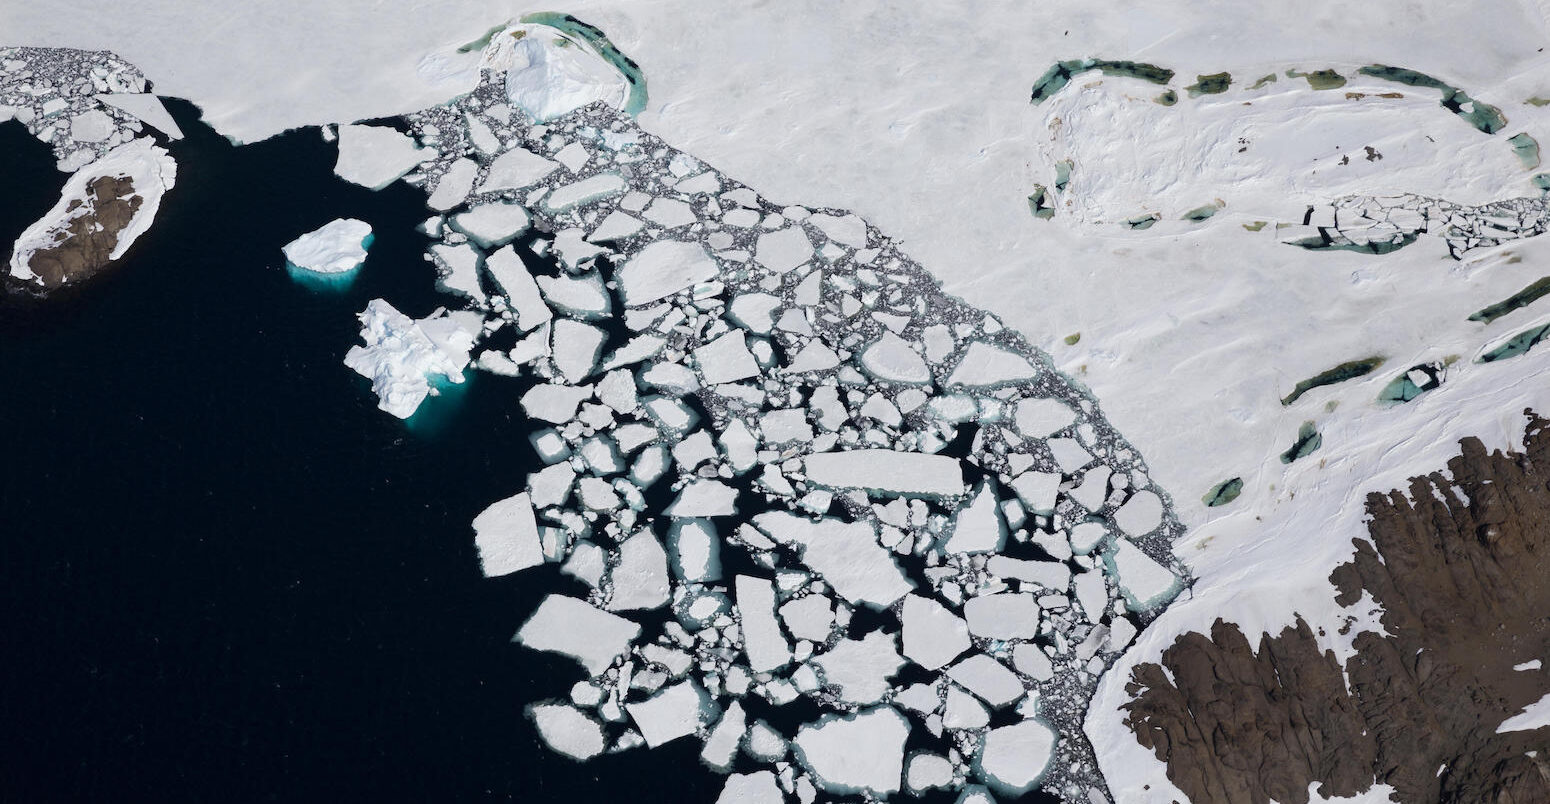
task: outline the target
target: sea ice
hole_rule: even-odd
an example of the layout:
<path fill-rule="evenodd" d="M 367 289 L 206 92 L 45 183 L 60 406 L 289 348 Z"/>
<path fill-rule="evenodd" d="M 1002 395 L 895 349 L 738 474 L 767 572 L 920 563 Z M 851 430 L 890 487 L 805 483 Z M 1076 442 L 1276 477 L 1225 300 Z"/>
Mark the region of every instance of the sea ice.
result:
<path fill-rule="evenodd" d="M 811 663 L 822 671 L 824 682 L 836 688 L 839 698 L 846 703 L 863 705 L 880 702 L 891 686 L 887 680 L 904 666 L 905 662 L 897 651 L 894 635 L 881 631 L 873 631 L 861 639 L 842 639 L 827 651 L 814 658 Z"/>
<path fill-rule="evenodd" d="M 759 235 L 754 258 L 762 265 L 778 273 L 785 273 L 806 262 L 813 256 L 813 246 L 801 227 L 791 227 Z"/>
<path fill-rule="evenodd" d="M 484 180 L 478 187 L 478 193 L 491 193 L 507 190 L 521 190 L 539 182 L 560 167 L 558 163 L 522 148 L 512 148 L 494 159 L 489 166 Z"/>
<path fill-rule="evenodd" d="M 655 748 L 670 741 L 694 734 L 699 727 L 710 706 L 708 698 L 698 684 L 691 680 L 668 687 L 645 701 L 625 704 L 625 708 L 639 729 L 648 746 Z"/>
<path fill-rule="evenodd" d="M 577 760 L 586 760 L 603 753 L 606 747 L 606 740 L 601 724 L 569 704 L 534 704 L 528 710 L 540 736 L 548 747 L 559 753 Z"/>
<path fill-rule="evenodd" d="M 716 804 L 782 804 L 785 798 L 775 774 L 767 769 L 747 774 L 733 774 L 728 776 L 725 786 L 716 800 Z"/>
<path fill-rule="evenodd" d="M 1105 555 L 1105 562 L 1109 564 L 1117 578 L 1119 588 L 1132 610 L 1145 610 L 1167 600 L 1176 589 L 1181 580 L 1170 570 L 1149 557 L 1136 545 L 1125 539 L 1115 539 L 1113 550 Z"/>
<path fill-rule="evenodd" d="M 424 160 L 434 155 L 434 151 L 419 148 L 414 139 L 389 127 L 362 125 L 344 125 L 339 127 L 337 141 L 339 153 L 334 172 L 345 180 L 376 190 L 380 190 L 414 169 Z"/>
<path fill-rule="evenodd" d="M 835 793 L 866 792 L 879 796 L 886 796 L 900 790 L 903 767 L 905 742 L 910 730 L 907 719 L 889 706 L 879 706 L 850 715 L 831 715 L 800 728 L 793 742 L 798 758 L 813 774 L 824 789 Z"/>
<path fill-rule="evenodd" d="M 930 382 L 931 375 L 926 362 L 910 343 L 892 332 L 886 331 L 861 353 L 861 363 L 868 373 L 884 381 L 915 384 Z"/>
<path fill-rule="evenodd" d="M 639 624 L 599 609 L 579 599 L 557 594 L 549 594 L 516 633 L 515 641 L 535 650 L 558 653 L 574 658 L 592 675 L 598 675 L 608 668 L 614 660 L 628 652 L 631 643 L 641 632 Z"/>
<path fill-rule="evenodd" d="M 744 647 L 751 668 L 756 672 L 766 672 L 780 669 L 791 661 L 791 647 L 781 632 L 775 613 L 775 597 L 773 584 L 765 579 L 739 574 L 734 583 L 737 606 L 741 619 Z"/>
<path fill-rule="evenodd" d="M 975 387 L 993 386 L 1032 379 L 1038 371 L 1025 357 L 981 341 L 971 342 L 965 353 L 948 378 L 947 384 Z"/>
<path fill-rule="evenodd" d="M 694 350 L 693 355 L 706 384 L 733 382 L 759 375 L 759 368 L 752 355 L 747 349 L 744 331 L 734 330 Z"/>
<path fill-rule="evenodd" d="M 625 263 L 617 272 L 621 295 L 626 306 L 643 305 L 675 294 L 697 283 L 714 279 L 718 273 L 717 265 L 701 245 L 694 242 L 658 240 L 652 242 Z"/>
<path fill-rule="evenodd" d="M 969 503 L 959 509 L 954 518 L 951 533 L 942 545 L 943 553 L 974 553 L 999 552 L 1004 546 L 1007 529 L 1001 514 L 998 497 L 990 482 L 986 480 L 976 489 Z"/>
<path fill-rule="evenodd" d="M 524 331 L 528 331 L 549 321 L 554 317 L 552 312 L 545 302 L 534 279 L 513 247 L 507 245 L 490 254 L 485 263 L 496 282 L 507 297 L 516 313 L 518 327 Z"/>
<path fill-rule="evenodd" d="M 807 475 L 810 482 L 833 488 L 859 488 L 877 494 L 915 496 L 953 496 L 965 493 L 962 471 L 956 459 L 934 454 L 877 449 L 853 450 L 812 454 L 803 459 Z"/>
<path fill-rule="evenodd" d="M 107 105 L 119 109 L 164 133 L 172 140 L 182 139 L 183 134 L 180 128 L 157 96 L 150 93 L 109 93 L 94 95 L 95 99 Z"/>
<path fill-rule="evenodd" d="M 986 780 L 1004 793 L 1020 794 L 1032 789 L 1048 766 L 1056 740 L 1054 732 L 1037 720 L 1028 719 L 1014 724 L 992 729 L 986 733 L 978 765 Z"/>
<path fill-rule="evenodd" d="M 290 264 L 298 268 L 324 274 L 336 274 L 350 271 L 360 266 L 365 259 L 372 232 L 371 226 L 363 221 L 352 219 L 336 219 L 318 229 L 303 235 L 285 246 L 282 250 Z"/>
<path fill-rule="evenodd" d="M 977 596 L 967 601 L 964 607 L 964 614 L 970 633 L 983 638 L 1007 640 L 1018 639 L 1032 639 L 1037 635 L 1039 620 L 1039 609 L 1033 594 L 1008 592 Z"/>
<path fill-rule="evenodd" d="M 947 672 L 947 676 L 992 706 L 997 707 L 1005 706 L 1024 696 L 1025 690 L 1021 682 L 1013 672 L 990 656 L 983 654 L 975 654 L 954 665 Z"/>
<path fill-rule="evenodd" d="M 490 505 L 473 520 L 476 546 L 479 552 L 482 571 L 486 577 L 503 575 L 541 564 L 545 561 L 530 496 L 525 492 Z"/>
<path fill-rule="evenodd" d="M 621 543 L 618 552 L 618 560 L 610 572 L 611 594 L 607 607 L 610 611 L 641 610 L 659 608 L 667 603 L 669 598 L 669 582 L 666 553 L 654 534 L 648 529 L 642 529 Z"/>
<path fill-rule="evenodd" d="M 471 240 L 482 248 L 488 249 L 503 245 L 529 228 L 529 217 L 522 205 L 511 203 L 491 203 L 475 206 L 468 211 L 451 216 L 452 227 L 467 235 Z"/>
<path fill-rule="evenodd" d="M 905 596 L 901 611 L 903 655 L 928 670 L 935 670 L 945 666 L 972 646 L 967 626 L 963 620 L 936 600 L 916 594 Z"/>
<path fill-rule="evenodd" d="M 786 512 L 774 511 L 756 515 L 753 523 L 777 542 L 797 547 L 804 564 L 824 577 L 837 593 L 851 603 L 862 603 L 880 608 L 890 606 L 914 587 L 886 549 L 877 542 L 875 527 L 871 522 L 849 522 L 827 517 L 815 521 Z"/>
<path fill-rule="evenodd" d="M 445 212 L 462 204 L 471 190 L 479 172 L 479 164 L 472 159 L 465 157 L 454 160 L 441 177 L 427 200 L 427 207 L 440 212 Z"/>

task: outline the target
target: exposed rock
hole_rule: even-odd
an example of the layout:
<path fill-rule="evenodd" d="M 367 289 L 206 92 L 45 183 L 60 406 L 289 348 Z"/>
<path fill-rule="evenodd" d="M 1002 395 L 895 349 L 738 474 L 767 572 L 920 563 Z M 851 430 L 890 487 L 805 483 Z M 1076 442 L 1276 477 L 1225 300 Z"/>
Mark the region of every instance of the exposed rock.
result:
<path fill-rule="evenodd" d="M 1310 783 L 1324 796 L 1350 796 L 1380 782 L 1393 786 L 1400 801 L 1517 804 L 1550 801 L 1550 729 L 1497 732 L 1498 725 L 1550 691 L 1550 676 L 1543 669 L 1515 670 L 1515 666 L 1550 655 L 1550 484 L 1550 423 L 1531 414 L 1523 453 L 1488 452 L 1477 438 L 1465 438 L 1447 470 L 1411 479 L 1409 491 L 1369 495 L 1370 541 L 1356 540 L 1356 555 L 1332 574 L 1340 606 L 1353 606 L 1367 594 L 1383 608 L 1383 634 L 1359 633 L 1343 674 L 1331 651 L 1320 651 L 1315 634 L 1301 621 L 1278 636 L 1262 635 L 1257 653 L 1235 625 L 1218 620 L 1209 635 L 1185 633 L 1163 655 L 1161 664 L 1139 664 L 1133 671 L 1127 720 L 1140 743 L 1168 763 L 1168 778 L 1197 804 L 1307 803 Z"/>
<path fill-rule="evenodd" d="M 117 176 L 102 176 L 87 185 L 86 211 L 76 213 L 83 204 L 79 199 L 71 202 L 66 211 L 70 216 L 67 226 L 57 233 L 53 246 L 35 251 L 28 262 L 29 269 L 41 279 L 45 287 L 52 288 L 90 276 L 108 265 L 120 233 L 130 222 L 144 200 L 136 193 L 132 178 Z"/>

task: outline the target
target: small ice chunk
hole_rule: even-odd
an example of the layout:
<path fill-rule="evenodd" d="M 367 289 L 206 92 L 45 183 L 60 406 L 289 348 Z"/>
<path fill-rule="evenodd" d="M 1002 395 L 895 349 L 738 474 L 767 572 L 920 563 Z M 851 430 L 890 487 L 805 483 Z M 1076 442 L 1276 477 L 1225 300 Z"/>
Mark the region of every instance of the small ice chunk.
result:
<path fill-rule="evenodd" d="M 337 219 L 313 231 L 305 234 L 283 247 L 283 252 L 289 264 L 301 269 L 323 274 L 338 274 L 353 270 L 361 265 L 365 259 L 372 236 L 371 226 L 363 221 L 352 219 Z"/>
<path fill-rule="evenodd" d="M 696 217 L 692 208 L 689 204 L 681 200 L 658 197 L 641 213 L 646 219 L 663 227 L 669 229 L 687 225 L 695 221 Z"/>
<path fill-rule="evenodd" d="M 1072 424 L 1076 418 L 1076 412 L 1059 399 L 1031 397 L 1019 401 L 1014 408 L 1014 421 L 1018 429 L 1026 438 L 1043 438 Z"/>
<path fill-rule="evenodd" d="M 865 221 L 855 214 L 840 216 L 824 214 L 814 214 L 806 220 L 832 241 L 854 248 L 864 248 L 867 244 L 867 229 Z"/>
<path fill-rule="evenodd" d="M 767 769 L 751 773 L 729 775 L 721 793 L 716 800 L 716 804 L 782 804 L 785 800 L 783 792 L 775 774 Z"/>
<path fill-rule="evenodd" d="M 1162 523 L 1163 505 L 1157 494 L 1149 490 L 1142 490 L 1135 494 L 1114 513 L 1114 521 L 1121 531 L 1130 536 L 1143 536 L 1154 530 Z"/>
<path fill-rule="evenodd" d="M 670 526 L 668 540 L 674 573 L 681 579 L 688 582 L 705 582 L 719 580 L 721 576 L 719 552 L 720 544 L 714 524 L 708 519 L 678 519 Z"/>
<path fill-rule="evenodd" d="M 472 522 L 483 574 L 487 577 L 495 577 L 542 564 L 545 560 L 529 493 L 521 493 L 488 506 Z"/>
<path fill-rule="evenodd" d="M 822 788 L 835 793 L 868 792 L 876 796 L 885 796 L 900 791 L 905 743 L 910 731 L 907 719 L 891 706 L 879 706 L 851 715 L 830 715 L 800 728 L 793 742 L 797 758 L 813 775 Z"/>
<path fill-rule="evenodd" d="M 864 704 L 879 703 L 890 688 L 888 680 L 904 666 L 905 662 L 897 651 L 895 637 L 891 634 L 880 630 L 871 632 L 860 640 L 846 639 L 839 641 L 833 648 L 813 659 L 811 663 L 821 671 L 825 682 L 837 688 L 838 697 L 847 704 Z"/>
<path fill-rule="evenodd" d="M 586 179 L 567 185 L 559 187 L 544 197 L 541 203 L 546 212 L 558 214 L 623 193 L 628 186 L 624 179 L 616 173 L 599 173 Z"/>
<path fill-rule="evenodd" d="M 1018 559 L 996 554 L 989 559 L 987 566 L 989 572 L 998 577 L 1036 583 L 1052 590 L 1063 591 L 1070 585 L 1070 570 L 1064 563 L 1053 561 L 1039 561 Z"/>
<path fill-rule="evenodd" d="M 920 792 L 949 786 L 952 782 L 954 773 L 952 763 L 946 758 L 938 754 L 922 752 L 914 754 L 909 758 L 905 775 L 906 785 L 911 791 Z"/>
<path fill-rule="evenodd" d="M 575 417 L 578 405 L 592 397 L 591 389 L 554 384 L 541 384 L 533 387 L 521 398 L 520 403 L 527 415 L 532 418 L 558 424 L 566 423 Z"/>
<path fill-rule="evenodd" d="M 994 707 L 1004 706 L 1021 698 L 1026 692 L 1021 682 L 1013 672 L 990 656 L 983 654 L 976 654 L 965 659 L 948 670 L 947 676 Z"/>
<path fill-rule="evenodd" d="M 998 497 L 991 482 L 987 480 L 979 485 L 968 504 L 959 509 L 954 518 L 951 532 L 941 547 L 944 553 L 975 553 L 998 552 L 1003 548 L 1008 530 L 1001 514 Z"/>
<path fill-rule="evenodd" d="M 820 594 L 810 594 L 785 603 L 778 611 L 789 632 L 796 638 L 810 640 L 817 643 L 824 643 L 828 638 L 835 619 L 830 598 Z"/>
<path fill-rule="evenodd" d="M 669 598 L 669 583 L 666 552 L 650 529 L 643 529 L 619 544 L 618 559 L 609 576 L 612 586 L 612 594 L 606 607 L 611 611 L 644 610 L 659 608 L 667 603 Z"/>
<path fill-rule="evenodd" d="M 829 346 L 814 338 L 808 342 L 791 360 L 785 369 L 791 373 L 802 373 L 818 371 L 823 371 L 837 367 L 841 363 L 838 356 Z"/>
<path fill-rule="evenodd" d="M 595 607 L 582 600 L 558 594 L 549 594 L 517 633 L 514 641 L 535 650 L 558 653 L 576 659 L 592 675 L 598 675 L 608 668 L 614 660 L 628 652 L 631 643 L 640 633 L 640 625 Z"/>
<path fill-rule="evenodd" d="M 491 254 L 486 261 L 486 266 L 516 312 L 518 329 L 529 331 L 551 320 L 553 313 L 544 301 L 537 284 L 512 246 L 508 245 Z"/>
<path fill-rule="evenodd" d="M 385 126 L 346 125 L 338 127 L 338 143 L 339 155 L 333 172 L 347 181 L 375 190 L 379 190 L 413 170 L 424 159 L 434 155 L 434 151 L 420 149 L 411 137 Z"/>
<path fill-rule="evenodd" d="M 671 517 L 708 517 L 734 515 L 737 511 L 736 501 L 738 494 L 737 489 L 718 481 L 706 479 L 695 479 L 685 486 L 674 501 L 664 513 Z"/>
<path fill-rule="evenodd" d="M 1060 476 L 1054 472 L 1024 472 L 1012 480 L 1011 486 L 1017 495 L 1017 499 L 1023 500 L 1023 506 L 1029 513 L 1047 517 L 1056 510 L 1056 495 L 1060 490 Z"/>
<path fill-rule="evenodd" d="M 734 583 L 737 607 L 740 616 L 745 653 L 748 657 L 750 668 L 755 672 L 770 672 L 786 666 L 791 660 L 791 650 L 776 621 L 774 586 L 769 580 L 739 574 Z"/>
<path fill-rule="evenodd" d="M 441 177 L 427 201 L 427 206 L 433 210 L 444 212 L 461 205 L 466 198 L 478 176 L 479 166 L 474 160 L 465 157 L 455 160 Z"/>
<path fill-rule="evenodd" d="M 785 273 L 808 261 L 814 253 L 813 247 L 804 230 L 799 227 L 791 227 L 761 234 L 758 239 L 755 252 L 755 260 L 765 267 L 778 273 Z"/>
<path fill-rule="evenodd" d="M 1020 672 L 1031 677 L 1037 681 L 1047 681 L 1054 677 L 1053 665 L 1050 659 L 1036 644 L 1025 642 L 1017 645 L 1012 652 L 1012 658 L 1014 666 Z"/>
<path fill-rule="evenodd" d="M 614 210 L 600 222 L 586 238 L 592 242 L 604 242 L 624 239 L 638 232 L 645 225 L 642 221 L 620 210 Z"/>
<path fill-rule="evenodd" d="M 773 312 L 781 306 L 781 300 L 777 297 L 769 294 L 756 292 L 737 295 L 732 300 L 728 309 L 729 317 L 749 330 L 761 334 L 768 334 L 774 326 Z"/>
<path fill-rule="evenodd" d="M 777 542 L 800 549 L 802 563 L 825 578 L 841 597 L 852 603 L 863 603 L 880 608 L 889 606 L 913 589 L 913 585 L 898 566 L 890 552 L 877 541 L 875 525 L 869 521 L 847 522 L 829 517 L 813 520 L 784 511 L 773 511 L 756 515 L 753 523 Z"/>
<path fill-rule="evenodd" d="M 980 701 L 957 685 L 951 685 L 948 690 L 943 715 L 943 725 L 950 729 L 960 729 L 973 730 L 985 727 L 990 721 L 990 712 Z"/>
<path fill-rule="evenodd" d="M 916 594 L 905 596 L 902 610 L 903 652 L 906 657 L 928 670 L 935 670 L 945 666 L 972 646 L 967 626 L 963 620 L 936 600 Z"/>
<path fill-rule="evenodd" d="M 682 737 L 695 734 L 705 713 L 712 705 L 705 693 L 694 680 L 686 680 L 663 690 L 645 701 L 626 704 L 625 708 L 640 731 L 648 746 L 654 748 Z"/>
<path fill-rule="evenodd" d="M 812 454 L 803 459 L 809 482 L 832 488 L 861 488 L 875 494 L 897 496 L 953 496 L 965 493 L 962 471 L 956 459 L 939 455 L 883 449 L 866 449 Z"/>
<path fill-rule="evenodd" d="M 561 319 L 554 322 L 552 333 L 552 351 L 555 367 L 569 383 L 579 383 L 592 373 L 596 366 L 598 356 L 607 336 L 604 331 L 596 327 L 569 319 Z"/>
<path fill-rule="evenodd" d="M 706 384 L 711 385 L 741 380 L 759 375 L 759 366 L 746 346 L 745 335 L 742 330 L 732 330 L 713 341 L 695 349 L 693 355 Z"/>
<path fill-rule="evenodd" d="M 964 614 L 970 633 L 983 638 L 1006 640 L 1019 639 L 1033 639 L 1038 633 L 1039 609 L 1033 594 L 1012 592 L 977 596 L 969 600 L 964 607 Z"/>
<path fill-rule="evenodd" d="M 604 285 L 602 278 L 598 273 L 592 272 L 579 277 L 567 275 L 556 276 L 539 276 L 535 278 L 545 299 L 552 308 L 570 316 L 586 319 L 595 319 L 607 316 L 612 307 L 611 297 Z"/>
<path fill-rule="evenodd" d="M 514 203 L 492 203 L 475 206 L 468 211 L 452 216 L 451 225 L 481 247 L 487 249 L 503 245 L 526 230 L 530 224 L 529 215 L 523 207 Z"/>
<path fill-rule="evenodd" d="M 746 715 L 739 701 L 734 700 L 727 708 L 719 721 L 709 734 L 700 755 L 701 760 L 713 769 L 724 772 L 730 769 L 740 745 L 747 730 Z"/>
<path fill-rule="evenodd" d="M 1092 455 L 1079 444 L 1074 438 L 1052 438 L 1046 442 L 1061 471 L 1067 474 L 1073 474 L 1092 461 Z"/>
<path fill-rule="evenodd" d="M 979 341 L 970 343 L 965 353 L 950 375 L 947 384 L 974 387 L 984 387 L 1029 380 L 1036 376 L 1038 370 L 1022 355 Z"/>
<path fill-rule="evenodd" d="M 622 299 L 627 306 L 643 305 L 677 293 L 697 283 L 713 280 L 720 273 L 716 263 L 699 243 L 669 240 L 656 240 L 649 244 L 633 257 L 626 261 L 617 273 Z"/>
<path fill-rule="evenodd" d="M 494 159 L 491 163 L 485 178 L 478 188 L 479 193 L 488 193 L 506 190 L 520 190 L 535 184 L 560 167 L 559 163 L 522 148 L 512 148 Z"/>
<path fill-rule="evenodd" d="M 1108 607 L 1109 601 L 1106 583 L 1102 572 L 1094 570 L 1076 575 L 1074 585 L 1075 597 L 1090 621 L 1097 623 Z"/>
<path fill-rule="evenodd" d="M 1120 592 L 1125 597 L 1127 605 L 1134 611 L 1148 610 L 1167 600 L 1178 587 L 1180 580 L 1170 569 L 1147 556 L 1139 547 L 1125 539 L 1116 539 L 1112 550 L 1105 555 L 1104 560 L 1116 577 Z"/>
<path fill-rule="evenodd" d="M 71 117 L 69 128 L 71 139 L 77 142 L 94 143 L 105 141 L 114 133 L 115 126 L 111 117 L 99 109 L 93 109 Z"/>
<path fill-rule="evenodd" d="M 925 361 L 909 342 L 889 331 L 884 331 L 882 335 L 861 353 L 861 365 L 868 373 L 879 379 L 891 382 L 918 384 L 930 382 L 931 374 Z"/>
<path fill-rule="evenodd" d="M 454 245 L 438 244 L 430 246 L 430 251 L 438 268 L 439 284 L 447 290 L 460 293 L 481 302 L 486 298 L 479 280 L 478 268 L 481 258 L 479 252 L 467 243 Z"/>
<path fill-rule="evenodd" d="M 1028 719 L 1014 724 L 993 729 L 986 734 L 978 765 L 986 780 L 1002 792 L 1017 795 L 1031 790 L 1042 776 L 1049 763 L 1056 740 L 1054 732 L 1038 720 Z"/>
<path fill-rule="evenodd" d="M 567 704 L 543 703 L 530 706 L 528 712 L 536 727 L 540 737 L 551 750 L 577 760 L 586 760 L 603 753 L 606 747 L 606 740 L 601 724 L 575 707 Z"/>

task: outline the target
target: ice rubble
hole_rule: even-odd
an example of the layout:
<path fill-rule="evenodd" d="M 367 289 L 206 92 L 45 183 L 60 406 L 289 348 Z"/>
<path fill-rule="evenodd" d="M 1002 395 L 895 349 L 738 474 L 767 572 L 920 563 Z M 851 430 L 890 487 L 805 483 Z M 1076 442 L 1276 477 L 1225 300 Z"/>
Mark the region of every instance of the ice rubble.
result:
<path fill-rule="evenodd" d="M 541 428 L 533 442 L 546 467 L 477 518 L 476 539 L 487 575 L 536 567 L 540 553 L 591 590 L 583 596 L 550 595 L 517 634 L 521 644 L 574 657 L 584 666 L 588 693 L 542 710 L 541 735 L 564 754 L 594 754 L 596 723 L 612 752 L 695 737 L 712 767 L 731 770 L 730 747 L 746 737 L 748 757 L 772 771 L 781 799 L 853 791 L 881 796 L 941 787 L 968 790 L 975 778 L 1005 791 L 1040 784 L 1075 801 L 1106 794 L 1079 723 L 1098 676 L 1183 574 L 1168 548 L 1178 529 L 1134 451 L 1104 422 L 1093 403 L 999 321 L 950 298 L 890 241 L 853 214 L 774 204 L 643 131 L 618 111 L 597 103 L 539 122 L 513 100 L 510 83 L 496 70 L 474 94 L 406 118 L 425 159 L 409 177 L 452 222 L 430 248 L 442 280 L 484 319 L 460 331 L 486 342 L 474 363 L 534 377 L 520 405 Z M 791 731 L 748 721 L 739 702 L 757 698 L 777 707 L 807 697 L 828 713 Z M 531 227 L 511 242 L 477 241 L 461 223 L 496 206 L 525 208 Z M 904 744 L 916 734 L 934 746 L 907 786 Z M 910 663 L 933 680 L 924 686 L 895 681 Z M 746 774 L 729 779 L 728 795 L 763 786 Z M 417 364 L 404 373 L 417 392 L 428 369 Z M 722 556 L 739 552 L 736 575 L 721 575 Z M 1137 575 L 1129 547 L 1158 569 Z M 1103 558 L 1128 544 L 1118 563 Z"/>
<path fill-rule="evenodd" d="M 176 140 L 182 133 L 157 97 L 147 92 L 149 85 L 140 71 L 111 52 L 50 48 L 0 48 L 0 123 L 14 119 L 26 126 L 35 137 L 52 146 L 60 171 L 73 172 L 140 137 L 149 137 L 142 124 L 147 124 Z"/>
<path fill-rule="evenodd" d="M 139 237 L 151 227 L 166 192 L 174 186 L 177 172 L 175 163 L 164 148 L 154 145 L 150 137 L 140 137 L 119 145 L 75 172 L 65 184 L 59 201 L 37 221 L 24 230 L 15 242 L 9 263 L 10 273 L 15 279 L 41 284 L 43 280 L 28 267 L 33 255 L 66 239 L 71 222 L 93 210 L 86 202 L 91 184 L 104 177 L 121 177 L 130 179 L 140 203 L 130 220 L 117 234 L 116 242 L 108 257 L 109 261 L 118 260 Z"/>
<path fill-rule="evenodd" d="M 314 231 L 304 234 L 282 248 L 288 264 L 301 269 L 323 274 L 339 274 L 353 271 L 363 263 L 372 237 L 371 227 L 366 222 L 354 219 L 336 219 Z"/>

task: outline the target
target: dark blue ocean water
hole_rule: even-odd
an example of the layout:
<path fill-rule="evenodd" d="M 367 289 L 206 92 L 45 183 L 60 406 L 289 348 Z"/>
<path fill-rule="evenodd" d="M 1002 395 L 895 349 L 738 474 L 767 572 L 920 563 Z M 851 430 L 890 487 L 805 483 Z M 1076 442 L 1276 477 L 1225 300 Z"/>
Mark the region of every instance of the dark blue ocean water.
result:
<path fill-rule="evenodd" d="M 110 274 L 41 303 L 12 296 L 0 303 L 0 638 L 0 801 L 714 801 L 722 780 L 699 766 L 693 740 L 578 764 L 545 750 L 521 710 L 528 702 L 563 695 L 581 674 L 573 662 L 514 647 L 508 639 L 545 592 L 580 589 L 548 566 L 492 582 L 481 577 L 468 523 L 486 504 L 519 490 L 534 461 L 516 400 L 523 382 L 480 374 L 459 394 L 434 400 L 408 425 L 377 410 L 367 384 L 339 362 L 358 335 L 355 314 L 377 295 L 418 317 L 441 304 L 416 226 L 426 215 L 421 191 L 401 184 L 377 193 L 343 183 L 330 173 L 336 151 L 310 129 L 236 149 L 198 122 L 192 106 L 172 105 L 189 139 L 170 144 L 180 172 L 154 227 Z M 360 278 L 347 290 L 324 293 L 288 278 L 279 248 L 297 235 L 343 215 L 370 221 L 377 237 Z M 0 235 L 5 243 L 52 204 L 63 181 L 46 149 L 14 124 L 0 126 Z"/>

